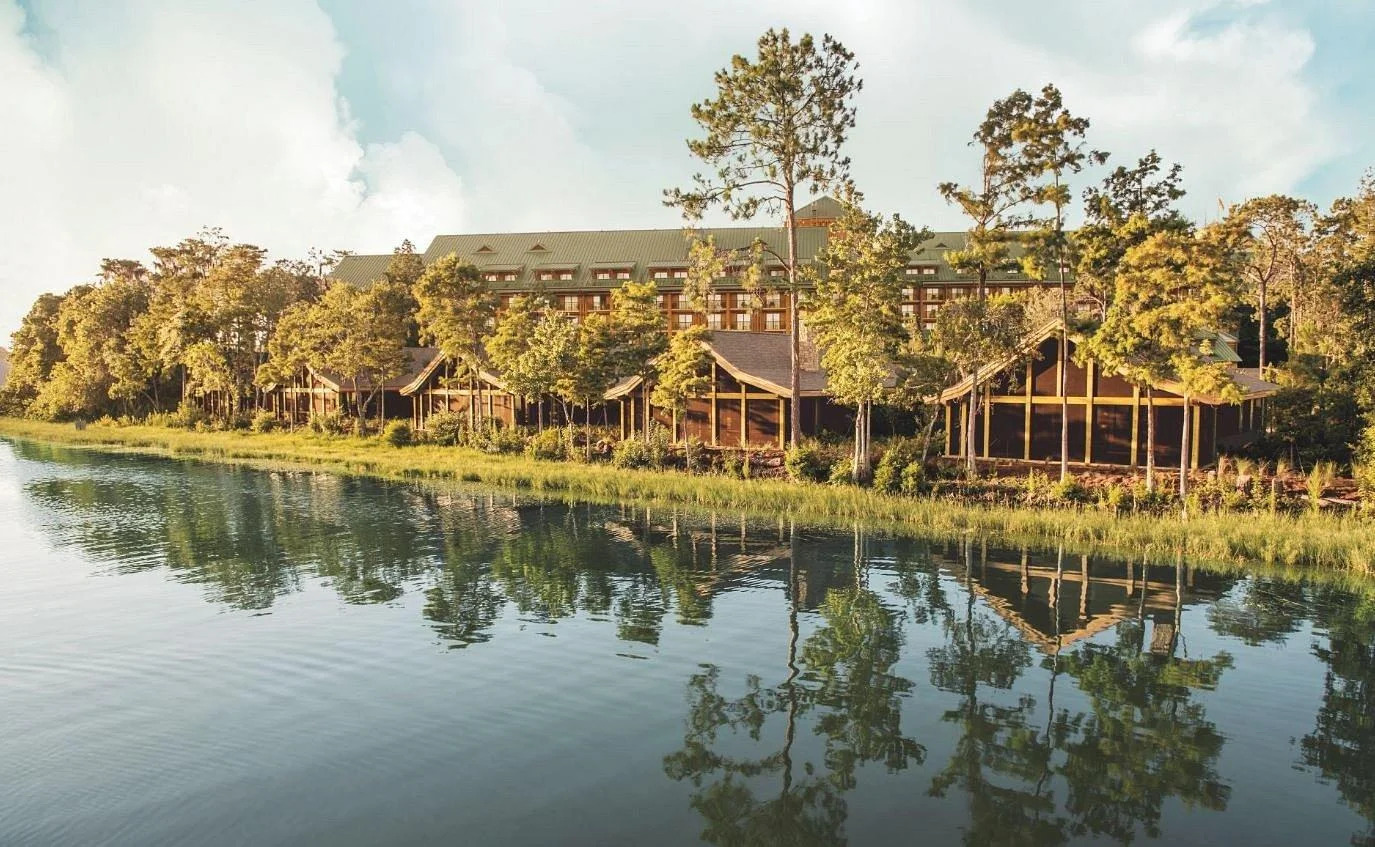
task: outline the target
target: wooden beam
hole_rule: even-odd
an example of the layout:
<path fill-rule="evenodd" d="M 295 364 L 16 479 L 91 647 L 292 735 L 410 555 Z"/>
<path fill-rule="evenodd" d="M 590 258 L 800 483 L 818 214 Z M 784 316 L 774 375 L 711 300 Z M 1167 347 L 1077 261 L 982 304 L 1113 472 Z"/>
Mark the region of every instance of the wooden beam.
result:
<path fill-rule="evenodd" d="M 983 430 L 982 437 L 983 441 L 982 452 L 984 458 L 989 458 L 990 450 L 992 405 L 986 402 L 982 406 L 984 406 Z M 991 393 L 986 382 L 985 387 L 985 402 Z"/>
<path fill-rule="evenodd" d="M 946 445 L 945 454 L 948 456 L 953 455 L 953 447 L 952 408 L 950 403 L 943 403 L 945 424 L 945 439 Z"/>
<path fill-rule="evenodd" d="M 740 446 L 743 448 L 748 446 L 748 441 L 747 437 L 748 429 L 747 404 L 747 397 L 746 393 L 742 391 L 740 395 Z"/>
<path fill-rule="evenodd" d="M 718 384 L 718 363 L 713 359 L 711 366 L 711 375 L 712 385 L 710 395 L 710 418 L 711 436 L 710 443 L 714 447 L 719 445 L 719 407 Z"/>

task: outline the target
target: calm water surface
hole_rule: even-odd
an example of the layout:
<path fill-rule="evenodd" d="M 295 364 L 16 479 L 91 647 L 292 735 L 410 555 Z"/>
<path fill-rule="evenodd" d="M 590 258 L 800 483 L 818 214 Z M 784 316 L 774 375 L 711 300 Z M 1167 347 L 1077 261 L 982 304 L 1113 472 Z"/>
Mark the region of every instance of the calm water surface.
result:
<path fill-rule="evenodd" d="M 942 544 L 624 508 L 574 507 L 309 474 L 269 473 L 0 442 L 0 844 L 722 844 L 1092 843 L 1375 844 L 1375 591 L 1232 576 L 954 540 Z"/>

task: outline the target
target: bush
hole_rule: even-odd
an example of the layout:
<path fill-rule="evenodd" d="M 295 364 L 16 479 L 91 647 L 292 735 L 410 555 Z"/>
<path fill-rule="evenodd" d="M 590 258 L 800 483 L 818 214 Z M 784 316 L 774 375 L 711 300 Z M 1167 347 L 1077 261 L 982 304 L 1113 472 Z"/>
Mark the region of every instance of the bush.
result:
<path fill-rule="evenodd" d="M 886 493 L 896 493 L 900 491 L 902 474 L 906 467 L 914 462 L 919 462 L 921 458 L 921 442 L 914 438 L 900 438 L 892 440 L 882 455 L 874 471 L 873 484 L 874 489 Z"/>
<path fill-rule="evenodd" d="M 705 444 L 699 438 L 688 436 L 683 445 L 684 468 L 689 474 L 703 472 L 710 468 L 711 457 Z"/>
<path fill-rule="evenodd" d="M 250 426 L 253 432 L 260 433 L 266 433 L 271 432 L 277 428 L 278 422 L 274 414 L 267 410 L 259 410 L 252 418 Z"/>
<path fill-rule="evenodd" d="M 525 438 L 517 429 L 501 426 L 497 421 L 489 421 L 482 429 L 475 433 L 472 442 L 472 446 L 485 452 L 506 454 L 519 453 L 525 450 L 526 442 Z"/>
<path fill-rule="evenodd" d="M 191 429 L 195 428 L 207 419 L 207 415 L 201 406 L 192 399 L 184 399 L 179 405 L 176 411 L 169 416 L 169 426 Z"/>
<path fill-rule="evenodd" d="M 383 434 L 384 441 L 394 447 L 403 447 L 411 445 L 414 441 L 414 432 L 410 422 L 402 420 L 395 420 L 388 424 Z"/>
<path fill-rule="evenodd" d="M 853 462 L 851 456 L 838 457 L 831 463 L 826 483 L 833 485 L 849 485 L 853 483 Z"/>
<path fill-rule="evenodd" d="M 925 467 L 920 461 L 913 461 L 903 468 L 900 476 L 899 489 L 902 494 L 912 496 L 919 494 L 923 487 L 925 480 Z"/>
<path fill-rule="evenodd" d="M 830 458 L 818 443 L 808 441 L 789 447 L 785 453 L 784 468 L 792 480 L 800 482 L 824 482 L 828 478 L 830 467 Z"/>
<path fill-rule="evenodd" d="M 656 452 L 653 445 L 637 439 L 629 439 L 617 443 L 612 452 L 612 465 L 618 468 L 629 469 L 647 469 L 661 467 L 662 459 Z"/>
<path fill-rule="evenodd" d="M 568 458 L 571 447 L 564 431 L 557 428 L 551 427 L 538 431 L 528 441 L 525 448 L 526 454 L 531 458 L 545 460 L 562 460 Z"/>
<path fill-rule="evenodd" d="M 449 411 L 442 411 L 434 414 L 426 419 L 426 430 L 435 444 L 442 446 L 457 446 L 466 440 L 467 432 L 467 427 L 465 418 L 457 413 Z"/>
<path fill-rule="evenodd" d="M 316 433 L 338 436 L 351 432 L 354 428 L 353 422 L 337 411 L 325 413 L 312 413 L 309 422 L 309 428 Z"/>

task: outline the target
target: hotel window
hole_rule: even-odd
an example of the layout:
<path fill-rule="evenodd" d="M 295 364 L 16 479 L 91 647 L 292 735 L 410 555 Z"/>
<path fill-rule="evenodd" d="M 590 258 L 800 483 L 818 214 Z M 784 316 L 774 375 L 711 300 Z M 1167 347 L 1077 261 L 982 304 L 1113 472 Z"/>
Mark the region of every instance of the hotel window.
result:
<path fill-rule="evenodd" d="M 571 281 L 573 278 L 573 273 L 570 271 L 563 271 L 558 274 L 558 279 L 564 281 Z"/>
<path fill-rule="evenodd" d="M 941 299 L 942 293 L 942 289 L 938 287 L 927 287 L 925 290 L 925 299 L 932 300 L 937 300 Z"/>
<path fill-rule="evenodd" d="M 663 294 L 656 294 L 656 302 L 660 309 L 665 308 L 666 304 L 666 296 Z"/>
<path fill-rule="evenodd" d="M 566 316 L 569 321 L 573 324 L 576 325 L 580 323 L 580 316 L 575 313 Z"/>
<path fill-rule="evenodd" d="M 915 299 L 915 289 L 911 287 L 904 287 L 901 291 L 902 299 L 907 300 Z"/>
<path fill-rule="evenodd" d="M 737 312 L 734 316 L 734 328 L 737 330 L 749 330 L 751 327 L 751 315 L 747 312 Z"/>
<path fill-rule="evenodd" d="M 720 293 L 712 293 L 708 295 L 708 305 L 710 309 L 718 310 L 724 307 L 724 295 Z"/>
<path fill-rule="evenodd" d="M 518 276 L 514 273 L 507 273 L 503 275 L 503 281 L 510 282 L 514 282 Z"/>
<path fill-rule="evenodd" d="M 776 331 L 782 329 L 782 312 L 765 312 L 765 330 Z"/>
<path fill-rule="evenodd" d="M 924 305 L 924 313 L 927 318 L 931 318 L 935 316 L 939 308 L 939 304 L 932 303 Z"/>
<path fill-rule="evenodd" d="M 631 276 L 630 270 L 623 270 L 621 271 L 616 271 L 615 278 L 619 280 L 629 280 Z"/>
<path fill-rule="evenodd" d="M 764 299 L 765 308 L 780 308 L 782 305 L 782 292 L 774 291 L 765 292 Z"/>
<path fill-rule="evenodd" d="M 931 321 L 923 322 L 923 330 L 927 331 L 931 331 L 935 329 L 935 323 Z"/>
<path fill-rule="evenodd" d="M 1013 291 L 1012 286 L 1002 286 L 1000 289 L 1001 294 L 1006 295 L 1011 295 Z"/>
<path fill-rule="evenodd" d="M 937 268 L 934 266 L 922 266 L 921 271 L 922 275 L 935 275 L 937 272 Z"/>
<path fill-rule="evenodd" d="M 596 311 L 602 310 L 606 308 L 605 303 L 605 296 L 601 294 L 590 295 L 590 309 Z"/>
<path fill-rule="evenodd" d="M 771 268 L 768 275 L 771 277 L 783 277 L 785 274 L 785 268 Z"/>
<path fill-rule="evenodd" d="M 537 278 L 541 281 L 550 281 L 554 279 L 554 275 L 553 272 L 547 271 L 540 271 Z"/>
<path fill-rule="evenodd" d="M 565 295 L 562 297 L 563 311 L 568 312 L 575 312 L 579 311 L 579 299 L 577 295 Z"/>
<path fill-rule="evenodd" d="M 495 273 L 483 273 L 483 279 L 488 282 L 494 282 L 501 281 L 500 275 Z"/>
<path fill-rule="evenodd" d="M 672 277 L 676 279 L 682 279 L 687 277 L 687 269 L 674 269 L 672 272 Z"/>
<path fill-rule="evenodd" d="M 690 312 L 681 312 L 676 315 L 676 326 L 680 329 L 685 329 L 691 327 L 693 323 L 693 314 Z"/>
<path fill-rule="evenodd" d="M 901 314 L 904 319 L 910 319 L 915 317 L 915 311 L 916 307 L 915 304 L 909 303 L 905 303 L 900 305 Z"/>
<path fill-rule="evenodd" d="M 920 274 L 921 271 L 920 268 L 913 266 L 908 266 L 905 271 L 906 275 L 914 276 Z"/>
<path fill-rule="evenodd" d="M 652 276 L 656 279 L 665 279 L 669 278 L 669 273 L 665 270 L 655 270 Z"/>
<path fill-rule="evenodd" d="M 596 280 L 608 280 L 612 279 L 612 273 L 609 271 L 597 271 L 596 274 Z"/>
<path fill-rule="evenodd" d="M 723 328 L 723 315 L 719 312 L 712 312 L 707 314 L 707 325 L 709 329 L 718 330 Z"/>

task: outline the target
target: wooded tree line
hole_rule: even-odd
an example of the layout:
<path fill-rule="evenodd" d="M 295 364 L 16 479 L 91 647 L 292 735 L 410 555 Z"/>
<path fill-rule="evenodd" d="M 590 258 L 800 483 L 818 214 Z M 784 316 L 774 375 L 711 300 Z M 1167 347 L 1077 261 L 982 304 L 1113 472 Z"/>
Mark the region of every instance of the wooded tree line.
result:
<path fill-rule="evenodd" d="M 835 400 L 855 410 L 854 474 L 867 477 L 872 410 L 879 405 L 915 409 L 957 380 L 970 380 L 968 425 L 973 428 L 986 367 L 1018 348 L 1028 331 L 1056 319 L 1085 340 L 1078 350 L 1121 372 L 1147 394 L 1160 378 L 1178 379 L 1188 394 L 1229 395 L 1229 379 L 1198 339 L 1216 329 L 1238 330 L 1244 356 L 1283 386 L 1263 449 L 1305 462 L 1375 453 L 1375 352 L 1370 325 L 1375 322 L 1375 177 L 1324 211 L 1303 199 L 1271 195 L 1238 203 L 1206 225 L 1187 220 L 1176 204 L 1184 195 L 1181 170 L 1151 151 L 1079 185 L 1086 168 L 1112 164 L 1108 154 L 1088 147 L 1089 120 L 1071 113 L 1054 85 L 996 100 L 972 135 L 973 180 L 941 183 L 938 192 L 969 221 L 965 243 L 944 258 L 972 283 L 972 296 L 943 303 L 929 332 L 901 314 L 909 257 L 930 231 L 865 209 L 842 152 L 862 85 L 854 56 L 837 41 L 770 30 L 759 41 L 757 59 L 738 57 L 716 76 L 717 96 L 692 107 L 704 134 L 688 147 L 711 171 L 665 197 L 689 222 L 689 270 L 682 294 L 690 307 L 705 312 L 714 287 L 728 274 L 752 293 L 770 287 L 788 289 L 821 353 Z M 472 264 L 452 255 L 426 266 L 409 242 L 398 247 L 383 277 L 361 288 L 328 277 L 339 252 L 271 263 L 263 250 L 210 230 L 170 247 L 152 247 L 153 261 L 105 260 L 94 282 L 38 298 L 13 339 L 10 376 L 0 398 L 7 413 L 59 418 L 162 413 L 195 396 L 214 395 L 226 420 L 243 415 L 261 388 L 290 381 L 307 365 L 371 390 L 405 371 L 405 345 L 434 344 L 455 364 L 453 379 L 477 387 L 481 370 L 495 371 L 515 395 L 558 398 L 566 412 L 589 408 L 619 379 L 638 375 L 653 385 L 653 403 L 679 411 L 705 384 L 704 329 L 668 335 L 654 282 L 630 282 L 613 291 L 609 313 L 571 322 L 539 291 L 524 292 L 498 313 L 498 298 Z M 713 205 L 742 220 L 764 212 L 782 219 L 786 243 L 725 250 L 690 229 Z M 823 190 L 839 195 L 844 209 L 822 253 L 810 262 L 797 254 L 796 198 Z M 989 278 L 1013 268 L 1046 286 L 1017 296 L 994 295 Z M 801 324 L 791 325 L 794 385 L 798 379 Z M 766 260 L 786 268 L 781 280 L 763 273 Z"/>

